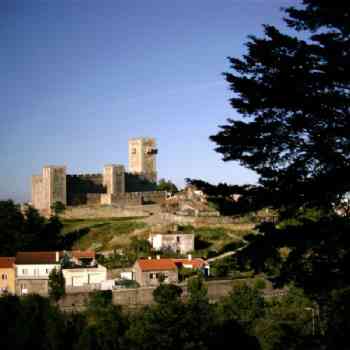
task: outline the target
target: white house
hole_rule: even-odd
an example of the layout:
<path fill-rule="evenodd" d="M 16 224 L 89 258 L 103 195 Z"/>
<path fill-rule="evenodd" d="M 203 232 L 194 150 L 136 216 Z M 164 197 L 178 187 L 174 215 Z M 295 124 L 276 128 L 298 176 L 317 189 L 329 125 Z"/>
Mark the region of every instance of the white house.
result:
<path fill-rule="evenodd" d="M 80 287 L 87 286 L 99 288 L 101 283 L 107 280 L 107 269 L 103 266 L 98 264 L 96 260 L 95 251 L 82 251 L 74 250 L 76 251 L 64 252 L 64 256 L 62 260 L 63 265 L 62 272 L 65 280 L 65 284 L 67 288 L 74 287 Z"/>
<path fill-rule="evenodd" d="M 80 287 L 90 285 L 98 285 L 107 280 L 107 268 L 101 265 L 97 265 L 94 267 L 75 267 L 61 269 L 64 277 L 66 287 Z"/>
<path fill-rule="evenodd" d="M 61 268 L 60 263 L 60 252 L 18 252 L 16 255 L 16 294 L 23 295 L 31 293 L 35 293 L 43 295 L 48 295 L 48 285 L 49 275 L 52 270 L 55 269 L 59 270 Z"/>
<path fill-rule="evenodd" d="M 153 249 L 157 251 L 166 250 L 170 250 L 182 254 L 186 254 L 194 250 L 194 234 L 186 233 L 174 232 L 176 233 L 172 233 L 160 234 L 161 233 L 154 234 L 150 234 L 149 239 L 148 239 Z"/>

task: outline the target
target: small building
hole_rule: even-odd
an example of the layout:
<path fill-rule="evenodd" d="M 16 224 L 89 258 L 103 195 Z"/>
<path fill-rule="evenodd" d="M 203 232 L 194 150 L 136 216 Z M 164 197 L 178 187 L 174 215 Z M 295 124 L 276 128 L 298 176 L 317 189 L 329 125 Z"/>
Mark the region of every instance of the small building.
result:
<path fill-rule="evenodd" d="M 107 270 L 105 266 L 99 265 L 95 259 L 96 255 L 94 251 L 86 251 L 74 250 L 74 251 L 63 252 L 62 263 L 62 271 L 65 281 L 66 288 L 83 287 L 98 289 L 100 288 L 101 283 L 107 280 Z"/>
<path fill-rule="evenodd" d="M 178 232 L 173 233 L 169 233 L 161 234 L 160 233 L 154 234 L 150 234 L 149 239 L 148 239 L 153 249 L 157 251 L 161 251 L 168 250 L 181 254 L 186 254 L 194 250 L 194 238 L 195 238 L 194 234 Z"/>
<path fill-rule="evenodd" d="M 50 272 L 54 269 L 60 270 L 60 252 L 18 252 L 16 256 L 16 295 L 22 295 L 34 293 L 42 295 L 48 295 L 48 281 Z"/>
<path fill-rule="evenodd" d="M 61 269 L 65 280 L 65 284 L 68 288 L 72 287 L 76 287 L 91 286 L 99 289 L 101 283 L 107 280 L 107 268 L 101 265 L 94 266 L 86 266 L 88 267 L 77 266 Z"/>
<path fill-rule="evenodd" d="M 134 267 L 135 280 L 141 286 L 158 286 L 162 279 L 165 283 L 178 283 L 178 274 L 177 267 L 173 260 L 174 259 L 140 259 L 135 262 Z"/>
<path fill-rule="evenodd" d="M 15 258 L 13 257 L 0 257 L 0 294 L 4 293 L 8 293 L 15 294 Z"/>

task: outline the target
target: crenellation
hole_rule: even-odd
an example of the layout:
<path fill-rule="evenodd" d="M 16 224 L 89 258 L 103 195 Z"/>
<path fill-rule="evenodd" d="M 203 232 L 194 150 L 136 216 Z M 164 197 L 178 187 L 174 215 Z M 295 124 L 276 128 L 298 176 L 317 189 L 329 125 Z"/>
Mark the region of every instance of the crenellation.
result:
<path fill-rule="evenodd" d="M 165 194 L 156 190 L 157 173 L 156 166 L 156 158 L 158 151 L 156 147 L 156 142 L 154 138 L 136 138 L 129 140 L 129 168 L 130 172 L 126 172 L 124 165 L 116 164 L 108 164 L 104 166 L 102 173 L 75 174 L 70 174 L 66 175 L 66 167 L 57 165 L 48 165 L 44 166 L 42 175 L 34 175 L 32 178 L 32 205 L 41 211 L 49 212 L 52 205 L 58 201 L 71 206 L 88 204 L 89 205 L 136 205 L 147 203 L 159 202 L 165 199 Z"/>

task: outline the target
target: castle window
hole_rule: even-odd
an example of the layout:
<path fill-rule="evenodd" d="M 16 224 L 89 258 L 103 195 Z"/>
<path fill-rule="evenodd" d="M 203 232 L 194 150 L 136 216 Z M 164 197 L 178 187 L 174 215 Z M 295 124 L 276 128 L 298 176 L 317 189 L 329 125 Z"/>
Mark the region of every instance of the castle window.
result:
<path fill-rule="evenodd" d="M 132 154 L 136 154 L 137 151 L 136 148 L 133 148 L 132 150 Z"/>

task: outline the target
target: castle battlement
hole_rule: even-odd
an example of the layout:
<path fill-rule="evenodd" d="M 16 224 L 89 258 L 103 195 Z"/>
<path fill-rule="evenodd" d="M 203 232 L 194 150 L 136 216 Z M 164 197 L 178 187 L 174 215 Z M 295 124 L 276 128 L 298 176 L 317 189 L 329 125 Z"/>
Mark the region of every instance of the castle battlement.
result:
<path fill-rule="evenodd" d="M 44 165 L 42 175 L 32 175 L 32 202 L 33 206 L 40 210 L 50 210 L 51 206 L 56 202 L 61 202 L 66 205 L 95 204 L 118 204 L 118 200 L 124 204 L 142 202 L 148 192 L 148 198 L 156 198 L 163 196 L 159 193 L 155 192 L 157 179 L 156 156 L 158 152 L 155 138 L 142 137 L 130 139 L 128 143 L 129 157 L 129 172 L 126 172 L 124 165 L 118 164 L 108 164 L 104 166 L 102 173 L 74 174 L 70 174 L 66 175 L 66 166 L 56 165 Z M 154 191 L 154 195 L 149 194 Z"/>

